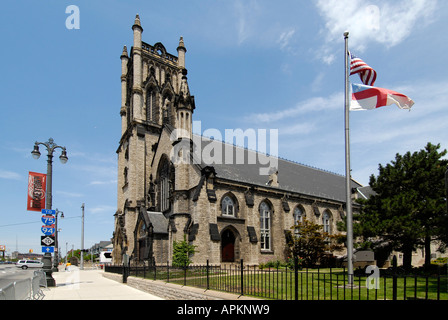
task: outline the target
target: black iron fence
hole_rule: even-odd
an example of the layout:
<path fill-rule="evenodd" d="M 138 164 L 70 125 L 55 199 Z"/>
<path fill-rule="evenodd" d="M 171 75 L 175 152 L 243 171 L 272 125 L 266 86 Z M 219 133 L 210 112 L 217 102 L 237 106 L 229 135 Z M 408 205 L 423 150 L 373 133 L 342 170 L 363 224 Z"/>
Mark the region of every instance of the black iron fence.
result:
<path fill-rule="evenodd" d="M 261 269 L 257 266 L 244 266 L 242 261 L 238 264 L 228 264 L 219 266 L 205 265 L 180 268 L 167 265 L 149 267 L 144 265 L 138 266 L 106 266 L 104 271 L 123 275 L 123 282 L 126 282 L 128 276 L 132 276 L 162 281 L 201 288 L 257 297 L 265 299 L 288 300 L 416 300 L 422 299 L 437 300 L 448 300 L 448 278 L 446 273 L 425 275 L 407 275 L 375 269 L 369 274 L 358 272 L 350 282 L 344 268 L 309 269 L 289 268 L 280 266 Z"/>

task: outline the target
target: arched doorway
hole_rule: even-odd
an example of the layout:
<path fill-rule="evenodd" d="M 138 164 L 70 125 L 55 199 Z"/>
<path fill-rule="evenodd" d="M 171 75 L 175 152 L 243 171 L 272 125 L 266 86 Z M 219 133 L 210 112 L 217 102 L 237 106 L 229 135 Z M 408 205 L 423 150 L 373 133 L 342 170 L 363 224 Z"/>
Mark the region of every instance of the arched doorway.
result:
<path fill-rule="evenodd" d="M 227 229 L 222 233 L 221 238 L 221 252 L 222 262 L 234 262 L 235 258 L 235 236 L 233 232 L 229 229 Z"/>

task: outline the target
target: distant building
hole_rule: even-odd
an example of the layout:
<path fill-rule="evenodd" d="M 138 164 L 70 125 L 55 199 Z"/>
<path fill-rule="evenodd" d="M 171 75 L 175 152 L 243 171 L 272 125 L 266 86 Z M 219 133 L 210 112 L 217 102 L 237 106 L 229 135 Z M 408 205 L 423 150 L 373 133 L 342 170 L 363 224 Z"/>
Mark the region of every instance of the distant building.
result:
<path fill-rule="evenodd" d="M 100 242 L 95 244 L 90 248 L 91 254 L 98 255 L 103 251 L 108 251 L 112 245 L 112 241 L 100 241 Z"/>
<path fill-rule="evenodd" d="M 40 260 L 43 258 L 43 254 L 33 253 L 20 253 L 17 251 L 15 251 L 11 253 L 11 259 L 17 259 L 19 260 L 23 259 L 36 260 Z"/>

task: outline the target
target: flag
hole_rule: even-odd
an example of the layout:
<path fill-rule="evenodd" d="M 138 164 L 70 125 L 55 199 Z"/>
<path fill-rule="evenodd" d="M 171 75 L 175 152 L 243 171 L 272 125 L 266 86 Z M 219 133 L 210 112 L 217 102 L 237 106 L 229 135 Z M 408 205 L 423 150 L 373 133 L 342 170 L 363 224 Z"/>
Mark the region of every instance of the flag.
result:
<path fill-rule="evenodd" d="M 41 209 L 45 209 L 46 191 L 46 179 L 47 175 L 45 174 L 37 173 L 33 172 L 29 172 L 28 188 L 27 203 L 27 211 L 36 211 L 41 212 Z"/>
<path fill-rule="evenodd" d="M 362 82 L 366 85 L 371 86 L 373 86 L 375 82 L 377 75 L 375 70 L 369 66 L 361 59 L 350 53 L 350 75 L 352 75 L 358 73 Z"/>
<path fill-rule="evenodd" d="M 392 104 L 396 104 L 400 109 L 410 109 L 414 103 L 414 101 L 405 95 L 388 89 L 381 88 L 358 84 L 352 84 L 352 97 L 350 105 L 350 110 L 369 110 L 385 106 L 388 106 Z"/>

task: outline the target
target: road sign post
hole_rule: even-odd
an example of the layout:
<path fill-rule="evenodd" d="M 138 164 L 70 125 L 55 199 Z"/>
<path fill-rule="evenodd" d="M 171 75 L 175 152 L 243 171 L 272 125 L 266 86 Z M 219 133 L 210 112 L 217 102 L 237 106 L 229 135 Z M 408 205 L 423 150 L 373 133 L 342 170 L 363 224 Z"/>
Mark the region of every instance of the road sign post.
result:
<path fill-rule="evenodd" d="M 47 215 L 54 215 L 56 214 L 56 210 L 48 209 L 42 209 L 41 212 L 42 214 Z"/>
<path fill-rule="evenodd" d="M 41 217 L 41 221 L 46 225 L 54 225 L 56 220 L 55 216 L 49 215 L 44 215 Z"/>
<path fill-rule="evenodd" d="M 45 225 L 41 227 L 41 230 L 44 235 L 53 235 L 55 233 L 55 229 L 54 225 L 49 226 Z"/>
<path fill-rule="evenodd" d="M 41 236 L 41 246 L 54 246 L 55 244 L 55 237 L 50 235 L 48 236 Z"/>
<path fill-rule="evenodd" d="M 42 252 L 45 253 L 53 253 L 54 251 L 54 247 L 44 246 L 42 248 Z"/>

